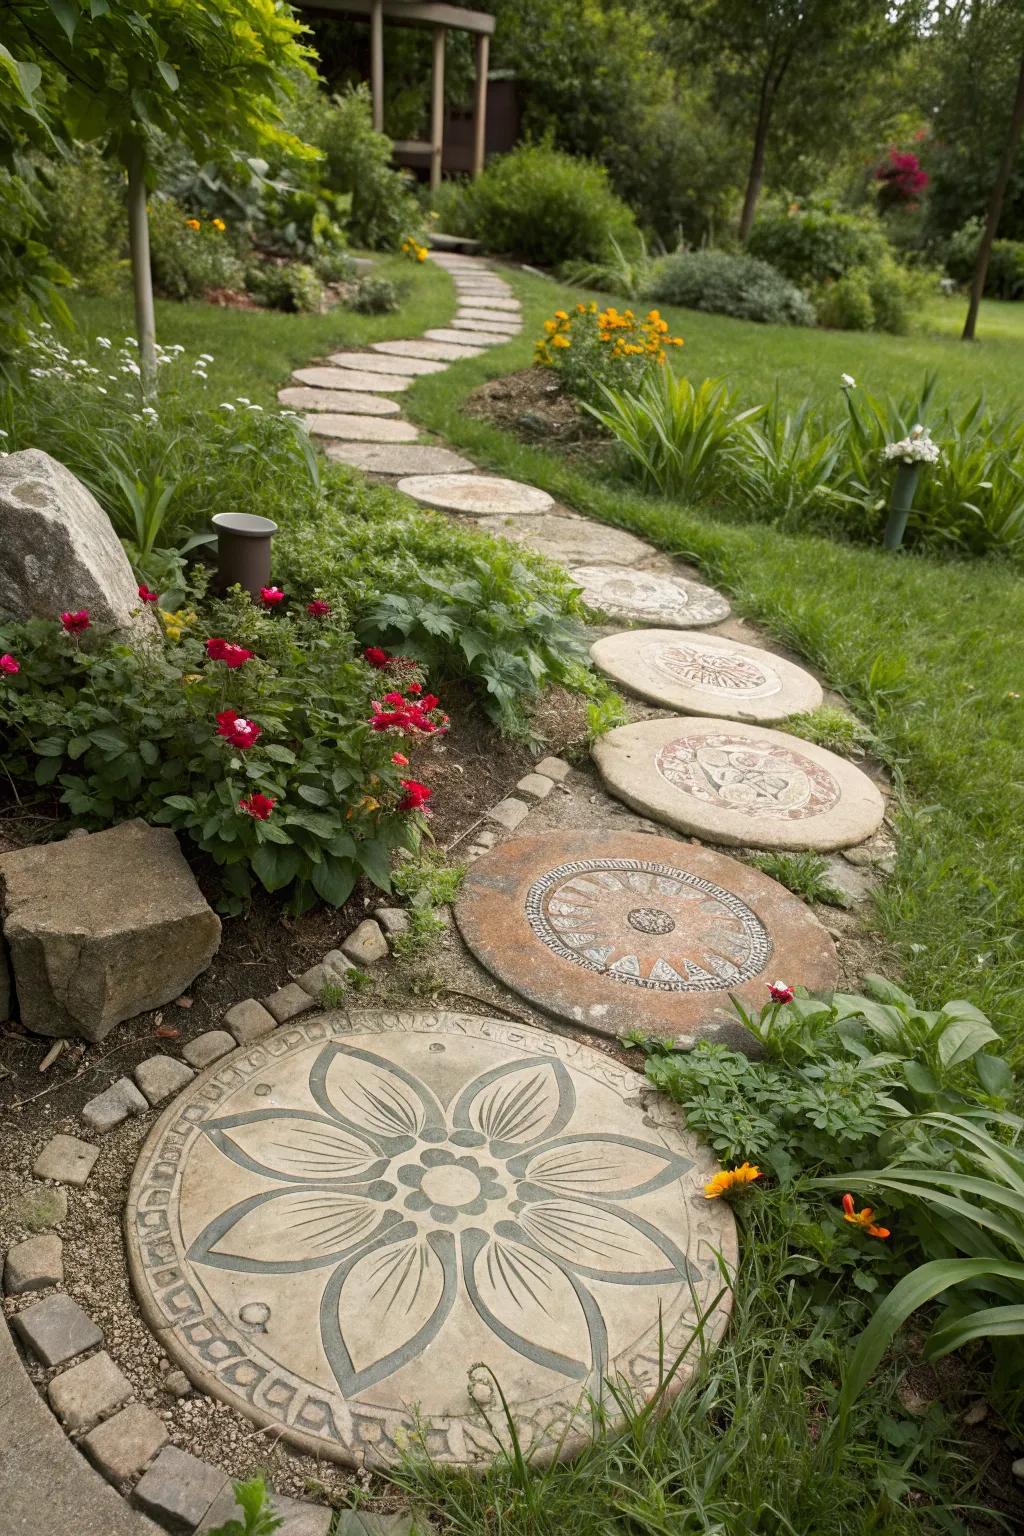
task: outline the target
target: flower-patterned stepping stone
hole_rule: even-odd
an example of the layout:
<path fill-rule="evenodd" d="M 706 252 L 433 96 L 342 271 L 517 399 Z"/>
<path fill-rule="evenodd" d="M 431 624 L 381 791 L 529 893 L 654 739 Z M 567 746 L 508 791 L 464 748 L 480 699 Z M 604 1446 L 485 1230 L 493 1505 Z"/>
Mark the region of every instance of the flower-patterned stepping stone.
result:
<path fill-rule="evenodd" d="M 321 389 L 299 386 L 278 391 L 278 399 L 283 405 L 313 411 L 346 411 L 353 414 L 384 416 L 398 415 L 400 410 L 399 404 L 383 395 L 366 393 L 357 390 Z"/>
<path fill-rule="evenodd" d="M 662 559 L 658 551 L 627 532 L 577 517 L 546 514 L 519 521 L 515 518 L 485 517 L 478 519 L 477 526 L 487 533 L 527 547 L 564 565 L 571 566 L 592 559 L 633 568 Z"/>
<path fill-rule="evenodd" d="M 420 340 L 399 340 L 374 343 L 374 349 L 382 355 L 451 362 L 480 355 L 483 348 L 422 339 Z"/>
<path fill-rule="evenodd" d="M 728 1318 L 718 1259 L 734 1269 L 737 1249 L 733 1217 L 725 1205 L 702 1194 L 717 1165 L 668 1101 L 644 1113 L 635 1074 L 584 1044 L 498 1019 L 445 1013 L 382 1014 L 333 1012 L 283 1028 L 204 1074 L 168 1108 L 149 1135 L 134 1171 L 126 1215 L 128 1263 L 145 1318 L 164 1350 L 200 1388 L 304 1451 L 360 1466 L 385 1467 L 422 1435 L 438 1464 L 484 1464 L 498 1453 L 505 1430 L 495 1378 L 507 1398 L 524 1452 L 540 1460 L 579 1453 L 594 1431 L 589 1393 L 617 1417 L 607 1377 L 644 1401 L 659 1387 L 659 1362 L 683 1352 L 702 1313 L 704 1347 L 715 1344 Z M 668 1392 L 679 1391 L 697 1367 L 699 1352 L 687 1355 Z"/>
<path fill-rule="evenodd" d="M 328 458 L 366 472 L 398 476 L 422 474 L 471 472 L 476 466 L 449 449 L 431 445 L 409 444 L 330 443 L 325 444 L 325 452 Z"/>
<path fill-rule="evenodd" d="M 586 565 L 572 568 L 569 573 L 582 590 L 583 599 L 588 605 L 621 619 L 685 628 L 719 623 L 729 616 L 731 610 L 727 600 L 712 588 L 680 577 L 622 570 L 613 566 Z"/>
<path fill-rule="evenodd" d="M 505 334 L 479 329 L 471 336 L 462 331 L 451 328 L 428 329 L 424 334 L 428 340 L 459 345 L 468 342 L 481 346 L 501 345 L 507 342 L 510 338 Z"/>
<path fill-rule="evenodd" d="M 382 357 L 370 352 L 343 352 L 329 355 L 329 362 L 339 368 L 380 374 L 389 376 L 396 381 L 378 387 L 396 390 L 408 387 L 408 377 L 439 373 L 446 370 L 447 364 L 443 362 L 404 357 Z"/>
<path fill-rule="evenodd" d="M 655 704 L 685 712 L 741 720 L 772 722 L 821 706 L 823 689 L 809 673 L 773 653 L 718 636 L 682 636 L 668 629 L 633 630 L 600 639 L 590 650 L 595 664 L 630 691 Z"/>
<path fill-rule="evenodd" d="M 323 366 L 311 366 L 293 371 L 292 377 L 298 385 L 316 389 L 389 393 L 400 392 L 410 387 L 408 379 L 396 376 L 377 375 L 373 370 L 359 371 Z"/>
<path fill-rule="evenodd" d="M 610 1037 L 638 1027 L 653 1034 L 706 1036 L 746 1050 L 754 1044 L 730 1005 L 730 994 L 757 1008 L 768 1002 L 771 981 L 779 976 L 817 990 L 836 984 L 839 968 L 831 938 L 802 901 L 759 871 L 699 845 L 644 834 L 572 829 L 505 842 L 472 864 L 456 908 L 457 925 L 473 953 L 500 981 L 547 1013 Z"/>
<path fill-rule="evenodd" d="M 876 785 L 855 765 L 816 745 L 764 726 L 702 718 L 674 718 L 640 722 L 615 729 L 598 738 L 591 751 L 604 782 L 612 793 L 638 811 L 679 830 L 717 843 L 787 850 L 828 850 L 851 846 L 871 836 L 882 823 L 886 803 Z"/>
<path fill-rule="evenodd" d="M 418 435 L 417 427 L 403 420 L 386 420 L 339 413 L 318 413 L 305 418 L 309 431 L 313 436 L 355 441 L 386 443 L 414 442 Z"/>
<path fill-rule="evenodd" d="M 437 509 L 473 514 L 535 514 L 547 511 L 554 503 L 550 495 L 542 490 L 510 479 L 473 474 L 450 477 L 443 475 L 415 476 L 399 481 L 398 489 L 419 502 Z"/>

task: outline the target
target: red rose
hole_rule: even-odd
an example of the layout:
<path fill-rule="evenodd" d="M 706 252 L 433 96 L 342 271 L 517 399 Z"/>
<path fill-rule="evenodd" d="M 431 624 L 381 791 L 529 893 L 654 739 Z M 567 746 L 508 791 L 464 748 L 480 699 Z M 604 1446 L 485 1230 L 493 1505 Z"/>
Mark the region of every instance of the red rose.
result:
<path fill-rule="evenodd" d="M 769 985 L 770 996 L 773 1002 L 781 1004 L 786 1004 L 792 1001 L 795 995 L 794 989 L 783 981 L 777 981 Z"/>
<path fill-rule="evenodd" d="M 17 674 L 21 669 L 19 663 L 14 656 L 9 653 L 0 654 L 0 670 L 9 674 Z"/>
<path fill-rule="evenodd" d="M 139 598 L 145 603 L 156 603 L 159 599 L 159 594 L 152 591 L 143 583 L 137 588 Z"/>
<path fill-rule="evenodd" d="M 270 816 L 273 809 L 277 802 L 274 798 L 267 796 L 260 792 L 253 792 L 239 801 L 239 810 L 260 821 L 266 821 Z"/>
<path fill-rule="evenodd" d="M 371 646 L 364 649 L 364 659 L 375 669 L 382 670 L 391 665 L 394 659 L 385 651 L 381 647 Z"/>
<path fill-rule="evenodd" d="M 423 684 L 416 682 L 409 685 L 407 692 L 415 695 L 422 693 L 423 689 Z"/>
<path fill-rule="evenodd" d="M 219 712 L 216 717 L 217 721 L 217 733 L 223 737 L 233 746 L 240 749 L 245 749 L 254 745 L 262 732 L 262 728 L 256 723 L 239 716 L 236 710 L 230 708 Z"/>
<path fill-rule="evenodd" d="M 261 587 L 260 592 L 261 599 L 266 606 L 275 606 L 280 603 L 285 599 L 285 594 L 282 590 L 275 586 Z"/>
<path fill-rule="evenodd" d="M 67 611 L 61 613 L 60 620 L 67 633 L 78 633 L 87 630 L 90 626 L 89 613 L 87 609 L 73 612 Z"/>
<path fill-rule="evenodd" d="M 399 811 L 412 811 L 424 809 L 432 794 L 431 789 L 412 779 L 400 781 L 401 787 L 406 791 L 398 806 Z"/>
<path fill-rule="evenodd" d="M 392 755 L 391 762 L 397 766 L 408 766 L 409 760 L 405 755 L 397 751 Z M 2 665 L 4 658 L 0 658 L 0 665 Z"/>
<path fill-rule="evenodd" d="M 221 638 L 214 637 L 206 641 L 206 652 L 209 659 L 222 662 L 231 669 L 237 669 L 254 656 L 253 652 L 241 646 L 227 642 Z"/>
<path fill-rule="evenodd" d="M 332 613 L 332 608 L 330 603 L 320 600 L 312 600 L 307 605 L 306 613 L 315 618 L 323 618 L 328 616 Z"/>

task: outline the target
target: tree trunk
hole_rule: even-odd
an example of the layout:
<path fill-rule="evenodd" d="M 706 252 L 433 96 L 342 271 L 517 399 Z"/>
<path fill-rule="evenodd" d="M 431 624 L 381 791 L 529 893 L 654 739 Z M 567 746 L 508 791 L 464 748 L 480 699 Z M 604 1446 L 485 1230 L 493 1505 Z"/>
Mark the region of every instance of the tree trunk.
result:
<path fill-rule="evenodd" d="M 157 368 L 155 342 L 155 323 L 145 179 L 145 149 L 142 140 L 134 140 L 127 150 L 129 234 L 133 281 L 136 326 L 143 393 L 148 397 L 155 392 Z"/>
<path fill-rule="evenodd" d="M 767 68 L 762 81 L 751 159 L 738 231 L 740 243 L 746 243 L 752 227 L 762 184 L 767 140 L 771 117 L 771 111 L 775 89 Z"/>
<path fill-rule="evenodd" d="M 1024 129 L 1024 56 L 1022 56 L 1011 123 L 989 200 L 984 231 L 977 255 L 968 310 L 962 334 L 962 340 L 974 340 L 977 320 L 986 280 L 990 257 L 998 227 L 1006 189 Z"/>

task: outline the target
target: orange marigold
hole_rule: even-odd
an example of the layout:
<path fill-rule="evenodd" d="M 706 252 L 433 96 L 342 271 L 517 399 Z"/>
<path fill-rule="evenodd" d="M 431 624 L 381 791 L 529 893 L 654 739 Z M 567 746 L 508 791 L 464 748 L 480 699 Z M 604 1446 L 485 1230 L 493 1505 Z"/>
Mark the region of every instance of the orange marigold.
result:
<path fill-rule="evenodd" d="M 733 1170 L 724 1170 L 714 1176 L 704 1185 L 704 1195 L 706 1199 L 716 1199 L 738 1188 L 742 1188 L 762 1177 L 761 1170 L 755 1165 L 745 1162 Z"/>

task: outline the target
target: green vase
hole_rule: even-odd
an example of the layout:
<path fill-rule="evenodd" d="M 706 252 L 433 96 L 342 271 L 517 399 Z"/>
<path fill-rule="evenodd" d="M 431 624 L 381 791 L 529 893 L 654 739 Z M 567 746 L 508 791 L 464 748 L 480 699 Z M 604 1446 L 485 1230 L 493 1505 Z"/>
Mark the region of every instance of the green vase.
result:
<path fill-rule="evenodd" d="M 921 468 L 921 463 L 901 461 L 898 466 L 891 493 L 889 514 L 884 533 L 884 547 L 888 550 L 896 550 L 901 546 L 910 512 L 912 508 Z"/>

